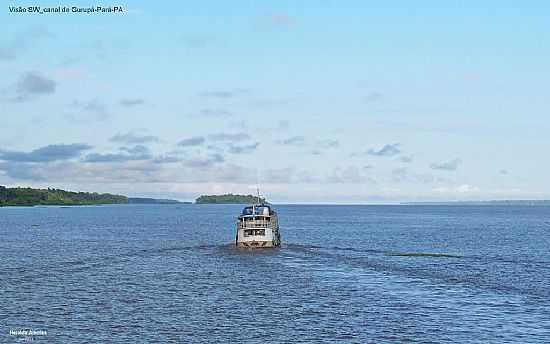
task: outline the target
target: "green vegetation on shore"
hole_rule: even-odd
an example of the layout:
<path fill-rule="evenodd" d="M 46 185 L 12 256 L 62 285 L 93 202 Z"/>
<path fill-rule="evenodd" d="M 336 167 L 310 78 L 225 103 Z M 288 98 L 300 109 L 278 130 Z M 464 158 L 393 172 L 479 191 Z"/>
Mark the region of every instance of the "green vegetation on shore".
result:
<path fill-rule="evenodd" d="M 111 204 L 124 204 L 128 203 L 128 198 L 124 196 L 119 195 L 82 192 L 73 192 L 50 188 L 46 189 L 20 188 L 7 188 L 0 185 L 0 206 L 23 206 L 46 205 L 88 205 Z"/>
<path fill-rule="evenodd" d="M 258 202 L 258 197 L 251 195 L 243 195 L 226 194 L 222 195 L 202 195 L 196 199 L 195 203 L 198 204 L 252 204 Z M 265 198 L 260 198 L 260 203 L 264 203 L 266 202 Z"/>

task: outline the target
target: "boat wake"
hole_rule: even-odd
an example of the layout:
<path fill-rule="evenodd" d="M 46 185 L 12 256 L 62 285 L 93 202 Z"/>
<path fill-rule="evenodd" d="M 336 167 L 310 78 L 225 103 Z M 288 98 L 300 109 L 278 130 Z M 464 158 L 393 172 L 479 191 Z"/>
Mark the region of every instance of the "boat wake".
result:
<path fill-rule="evenodd" d="M 525 286 L 521 284 L 510 283 L 509 279 L 494 278 L 487 270 L 513 271 L 523 265 L 530 266 L 536 265 L 542 268 L 548 262 L 537 262 L 481 256 L 465 256 L 443 253 L 419 252 L 399 252 L 375 249 L 364 249 L 348 247 L 305 245 L 288 243 L 281 248 L 281 253 L 286 258 L 281 262 L 291 268 L 319 273 L 326 270 L 329 275 L 339 270 L 339 277 L 348 274 L 351 279 L 361 275 L 381 274 L 388 277 L 426 280 L 431 284 L 461 285 L 471 288 L 477 288 L 494 292 L 539 298 L 546 298 L 550 296 L 550 292 L 541 286 Z"/>

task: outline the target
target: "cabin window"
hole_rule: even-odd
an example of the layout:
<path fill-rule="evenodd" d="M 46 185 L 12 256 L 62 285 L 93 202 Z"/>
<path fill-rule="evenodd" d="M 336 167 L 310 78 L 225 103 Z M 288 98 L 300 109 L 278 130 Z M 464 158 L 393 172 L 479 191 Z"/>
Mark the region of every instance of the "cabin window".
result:
<path fill-rule="evenodd" d="M 242 214 L 243 215 L 260 215 L 267 216 L 272 215 L 272 212 L 269 206 L 263 206 L 247 207 L 243 209 Z"/>
<path fill-rule="evenodd" d="M 244 231 L 244 235 L 245 237 L 252 236 L 265 236 L 265 229 L 250 229 Z"/>

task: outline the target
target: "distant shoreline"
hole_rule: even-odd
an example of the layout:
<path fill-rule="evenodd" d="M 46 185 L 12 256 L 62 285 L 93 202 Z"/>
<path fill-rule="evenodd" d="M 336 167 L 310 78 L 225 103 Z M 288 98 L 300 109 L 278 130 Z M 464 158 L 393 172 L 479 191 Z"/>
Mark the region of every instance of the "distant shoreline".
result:
<path fill-rule="evenodd" d="M 258 198 L 257 196 L 249 195 L 227 194 L 221 195 L 202 195 L 195 200 L 195 204 L 247 204 L 262 203 L 266 203 L 265 198 Z"/>
<path fill-rule="evenodd" d="M 26 187 L 19 187 L 9 188 L 0 185 L 0 207 L 21 206 L 29 207 L 36 206 L 70 206 L 124 204 L 178 205 L 187 204 L 244 204 L 267 203 L 266 199 L 251 195 L 226 194 L 220 195 L 202 195 L 196 199 L 194 203 L 189 201 L 181 201 L 170 199 L 160 199 L 140 197 L 130 197 L 107 193 L 74 192 L 51 188 L 45 189 L 37 189 Z M 408 206 L 550 206 L 550 200 L 489 200 L 487 201 L 427 201 L 392 203 L 356 203 L 352 204 L 340 203 L 279 203 L 293 205 L 322 205 L 349 206 L 353 205 L 376 206 L 389 206 L 393 205 Z"/>
<path fill-rule="evenodd" d="M 74 192 L 51 188 L 45 189 L 21 188 L 23 187 L 9 188 L 0 185 L 0 207 L 9 206 L 33 206 L 44 205 L 63 206 L 84 205 L 127 204 L 129 199 L 125 196 L 105 193 L 104 194 L 84 192 Z"/>
<path fill-rule="evenodd" d="M 488 201 L 458 201 L 436 202 L 403 202 L 399 205 L 413 205 L 411 206 L 419 205 L 442 206 L 463 206 L 467 205 L 474 206 L 550 206 L 550 200 L 492 200 Z"/>
<path fill-rule="evenodd" d="M 123 204 L 188 204 L 192 202 L 181 202 L 176 200 L 166 199 L 142 198 L 105 193 L 101 194 L 93 192 L 75 192 L 52 188 L 44 189 L 38 189 L 26 187 L 20 187 L 8 188 L 4 186 L 0 186 L 0 207 L 4 207 L 21 206 L 25 207 L 42 206 L 81 206 L 100 205 Z"/>

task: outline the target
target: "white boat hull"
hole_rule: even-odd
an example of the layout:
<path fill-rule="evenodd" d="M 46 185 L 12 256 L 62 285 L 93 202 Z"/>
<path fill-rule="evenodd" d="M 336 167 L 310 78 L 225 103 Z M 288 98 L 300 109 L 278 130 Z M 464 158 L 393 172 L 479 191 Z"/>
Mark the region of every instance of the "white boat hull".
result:
<path fill-rule="evenodd" d="M 236 241 L 236 246 L 240 248 L 268 248 L 279 247 L 281 244 L 280 234 L 278 228 L 238 228 L 237 232 Z M 260 232 L 264 235 L 246 235 L 251 232 L 254 233 Z"/>
<path fill-rule="evenodd" d="M 249 248 L 253 249 L 258 248 L 271 248 L 280 246 L 280 244 L 277 244 L 272 241 L 240 241 L 242 242 L 237 242 L 237 247 L 240 248 Z"/>

